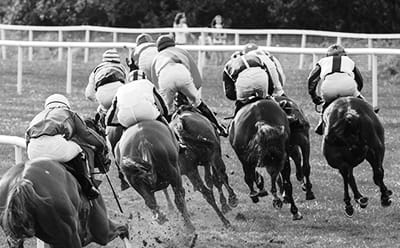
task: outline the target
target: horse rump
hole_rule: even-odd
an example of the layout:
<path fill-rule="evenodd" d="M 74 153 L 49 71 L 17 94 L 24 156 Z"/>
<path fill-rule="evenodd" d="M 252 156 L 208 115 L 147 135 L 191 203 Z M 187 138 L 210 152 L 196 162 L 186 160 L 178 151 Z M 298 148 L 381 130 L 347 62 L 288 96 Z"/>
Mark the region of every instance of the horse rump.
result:
<path fill-rule="evenodd" d="M 327 136 L 327 140 L 332 143 L 338 145 L 342 144 L 351 145 L 359 144 L 360 140 L 360 136 L 361 124 L 359 113 L 347 111 L 343 116 L 343 118 L 339 118 L 330 128 Z"/>
<path fill-rule="evenodd" d="M 47 199 L 42 197 L 37 194 L 33 186 L 33 183 L 29 180 L 21 178 L 23 179 L 18 180 L 9 192 L 6 203 L 5 208 L 2 214 L 2 226 L 5 233 L 9 242 L 14 243 L 20 240 L 28 238 L 35 236 L 35 228 L 34 230 L 35 222 L 33 216 L 34 213 L 33 208 L 41 202 L 43 204 L 48 204 Z"/>

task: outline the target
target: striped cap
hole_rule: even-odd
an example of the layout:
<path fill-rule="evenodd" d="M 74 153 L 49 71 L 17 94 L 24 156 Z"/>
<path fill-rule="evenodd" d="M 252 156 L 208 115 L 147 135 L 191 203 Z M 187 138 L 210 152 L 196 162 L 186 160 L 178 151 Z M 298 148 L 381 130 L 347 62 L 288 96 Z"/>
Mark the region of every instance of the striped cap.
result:
<path fill-rule="evenodd" d="M 144 73 L 142 70 L 136 69 L 138 70 L 131 71 L 128 76 L 128 82 L 136 81 L 137 80 L 146 79 L 145 71 Z"/>
<path fill-rule="evenodd" d="M 103 53 L 103 57 L 102 61 L 105 62 L 115 62 L 120 63 L 120 56 L 117 51 L 116 49 L 110 49 L 108 50 Z"/>
<path fill-rule="evenodd" d="M 136 45 L 139 46 L 141 44 L 148 42 L 152 42 L 154 41 L 151 35 L 150 35 L 146 33 L 142 33 L 144 34 L 140 34 L 136 39 Z"/>

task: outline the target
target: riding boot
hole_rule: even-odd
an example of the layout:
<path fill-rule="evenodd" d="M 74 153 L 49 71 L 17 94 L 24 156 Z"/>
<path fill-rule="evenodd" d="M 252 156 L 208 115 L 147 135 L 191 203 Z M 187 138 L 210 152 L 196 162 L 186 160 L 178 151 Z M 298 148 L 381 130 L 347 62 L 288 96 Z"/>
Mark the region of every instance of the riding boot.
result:
<path fill-rule="evenodd" d="M 240 100 L 236 100 L 235 105 L 234 117 L 235 115 L 236 117 L 237 112 L 246 104 L 244 102 Z"/>
<path fill-rule="evenodd" d="M 88 170 L 85 157 L 84 157 L 83 153 L 81 153 L 67 163 L 71 165 L 73 165 L 72 166 L 74 170 L 70 172 L 74 175 L 78 182 L 81 186 L 82 190 L 89 200 L 92 200 L 97 198 L 100 194 L 99 190 L 94 186 L 92 181 L 89 177 L 88 172 Z"/>
<path fill-rule="evenodd" d="M 204 102 L 201 102 L 199 106 L 197 106 L 197 107 L 203 115 L 213 123 L 217 128 L 220 136 L 227 137 L 228 135 L 226 128 L 219 123 L 216 118 L 212 112 Z"/>
<path fill-rule="evenodd" d="M 156 119 L 156 120 L 161 122 L 167 126 L 176 138 L 178 142 L 179 146 L 179 153 L 180 153 L 184 152 L 187 148 L 188 147 L 184 144 L 180 142 L 178 135 L 174 132 L 173 132 L 169 126 L 169 124 L 165 117 L 161 115 L 159 115 Z"/>
<path fill-rule="evenodd" d="M 376 106 L 377 107 L 374 107 L 373 111 L 376 113 L 378 113 L 380 109 L 380 108 Z M 360 94 L 356 97 L 365 101 L 366 101 L 366 99 Z"/>

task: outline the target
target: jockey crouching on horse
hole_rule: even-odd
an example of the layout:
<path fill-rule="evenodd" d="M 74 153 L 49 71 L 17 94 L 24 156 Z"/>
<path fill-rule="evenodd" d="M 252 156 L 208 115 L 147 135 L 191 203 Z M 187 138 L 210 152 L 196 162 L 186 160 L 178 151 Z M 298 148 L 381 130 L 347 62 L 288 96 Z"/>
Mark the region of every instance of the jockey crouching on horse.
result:
<path fill-rule="evenodd" d="M 158 38 L 156 43 L 159 54 L 153 59 L 151 79 L 153 83 L 157 84 L 158 83 L 161 96 L 163 97 L 167 105 L 169 111 L 168 115 L 170 119 L 174 109 L 174 96 L 179 92 L 186 96 L 189 100 L 216 128 L 220 136 L 227 137 L 227 130 L 217 120 L 214 114 L 202 100 L 198 90 L 202 84 L 202 79 L 198 69 L 191 55 L 186 50 L 176 47 L 174 39 L 168 35 L 163 35 Z"/>
<path fill-rule="evenodd" d="M 320 120 L 315 130 L 317 134 L 322 135 L 324 128 L 323 112 L 328 106 L 332 102 L 339 97 L 346 96 L 353 96 L 365 100 L 365 99 L 360 92 L 363 87 L 363 79 L 359 70 L 355 65 L 354 61 L 349 58 L 346 53 L 344 47 L 338 44 L 334 44 L 329 47 L 327 51 L 326 57 L 319 60 L 311 72 L 308 78 L 308 87 L 313 103 L 317 105 L 323 104 Z M 321 96 L 317 95 L 316 90 L 317 90 L 317 86 L 320 80 L 322 81 L 320 89 L 321 93 Z M 380 109 L 375 109 L 376 114 Z"/>
<path fill-rule="evenodd" d="M 89 77 L 89 81 L 85 91 L 86 98 L 92 101 L 97 101 L 99 104 L 98 112 L 100 115 L 102 120 L 105 115 L 110 107 L 113 99 L 119 87 L 125 84 L 126 80 L 127 74 L 126 68 L 121 64 L 120 57 L 118 53 L 115 49 L 111 49 L 104 52 L 102 57 L 102 62 L 94 68 Z"/>
<path fill-rule="evenodd" d="M 157 120 L 169 127 L 168 123 L 164 116 L 169 112 L 162 98 L 152 83 L 146 77 L 144 72 L 140 70 L 134 70 L 128 74 L 128 83 L 119 88 L 115 96 L 110 110 L 106 118 L 106 122 L 107 126 L 116 126 L 121 125 L 125 129 L 130 127 L 141 121 L 148 120 Z"/>
<path fill-rule="evenodd" d="M 131 52 L 130 57 L 130 61 L 127 63 L 131 71 L 138 69 L 144 72 L 148 78 L 151 74 L 151 68 L 152 62 L 155 57 L 158 53 L 156 45 L 152 37 L 148 33 L 144 33 L 139 35 L 136 39 L 136 48 Z"/>
<path fill-rule="evenodd" d="M 65 96 L 58 94 L 53 94 L 46 99 L 45 104 L 45 109 L 34 117 L 30 123 L 26 133 L 27 152 L 29 160 L 41 157 L 46 157 L 60 162 L 67 163 L 73 170 L 67 169 L 74 175 L 81 186 L 84 193 L 89 200 L 97 198 L 100 193 L 93 184 L 89 174 L 89 169 L 83 152 L 82 147 L 94 146 L 96 151 L 97 161 L 101 162 L 105 165 L 110 162 L 107 158 L 102 156 L 103 152 L 106 148 L 106 145 L 102 138 L 96 133 L 87 127 L 85 123 L 78 114 L 70 109 L 70 104 L 68 100 Z M 89 161 L 91 165 L 95 161 Z"/>

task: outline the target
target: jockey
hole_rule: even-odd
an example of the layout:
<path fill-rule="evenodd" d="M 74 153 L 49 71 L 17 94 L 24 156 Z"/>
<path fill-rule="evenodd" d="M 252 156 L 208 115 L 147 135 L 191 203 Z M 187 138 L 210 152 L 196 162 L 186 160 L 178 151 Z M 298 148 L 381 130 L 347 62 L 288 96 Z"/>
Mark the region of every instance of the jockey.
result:
<path fill-rule="evenodd" d="M 154 58 L 158 53 L 157 48 L 153 39 L 149 34 L 145 33 L 139 35 L 136 39 L 136 47 L 132 52 L 130 55 L 131 62 L 127 65 L 130 67 L 130 71 L 132 71 L 138 69 L 144 72 L 147 76 L 151 75 L 151 68 L 152 62 Z"/>
<path fill-rule="evenodd" d="M 45 104 L 45 109 L 35 116 L 30 123 L 25 135 L 26 139 L 28 159 L 34 159 L 40 157 L 46 157 L 61 162 L 65 162 L 72 167 L 71 173 L 74 175 L 81 186 L 83 191 L 89 200 L 95 199 L 99 196 L 99 192 L 93 184 L 90 178 L 86 160 L 81 145 L 90 146 L 94 146 L 97 151 L 96 156 L 102 156 L 102 151 L 106 148 L 106 144 L 99 135 L 87 127 L 85 123 L 78 114 L 70 109 L 70 104 L 68 100 L 65 96 L 58 94 L 53 94 L 46 99 Z M 104 163 L 108 162 L 106 157 L 97 157 Z"/>
<path fill-rule="evenodd" d="M 269 77 L 266 71 L 266 68 L 260 57 L 252 53 L 241 55 L 234 53 L 229 61 L 225 65 L 223 75 L 223 80 L 226 97 L 231 100 L 236 100 L 236 105 L 235 114 L 252 96 L 264 98 L 273 93 L 269 89 Z"/>
<path fill-rule="evenodd" d="M 329 47 L 325 58 L 320 59 L 311 72 L 308 78 L 308 88 L 313 102 L 317 105 L 324 103 L 322 110 L 323 113 L 327 106 L 337 98 L 341 96 L 353 96 L 366 100 L 360 93 L 363 87 L 363 79 L 359 70 L 355 65 L 354 61 L 349 58 L 346 53 L 343 46 L 335 44 Z M 322 113 L 320 120 L 315 130 L 316 134 L 323 135 L 324 122 L 323 122 Z M 321 93 L 321 97 L 316 93 L 317 87 L 320 80 L 322 80 L 320 89 Z"/>
<path fill-rule="evenodd" d="M 89 76 L 89 81 L 85 93 L 86 98 L 92 101 L 97 101 L 99 104 L 99 112 L 106 112 L 110 107 L 114 96 L 118 88 L 124 84 L 125 84 L 127 72 L 125 67 L 121 64 L 120 57 L 119 53 L 114 49 L 110 49 L 103 53 L 102 63 L 96 66 Z"/>
<path fill-rule="evenodd" d="M 261 59 L 265 66 L 267 72 L 269 76 L 270 83 L 272 83 L 274 87 L 274 91 L 273 96 L 280 96 L 284 95 L 283 85 L 285 84 L 286 78 L 285 73 L 284 75 L 283 69 L 278 59 L 267 51 L 260 49 L 256 44 L 252 43 L 245 44 L 242 54 L 247 54 L 249 53 L 257 55 Z"/>
<path fill-rule="evenodd" d="M 202 80 L 199 71 L 191 55 L 186 50 L 176 47 L 174 39 L 168 35 L 162 35 L 157 40 L 156 44 L 159 52 L 153 61 L 152 68 L 152 75 L 153 83 L 158 82 L 160 92 L 167 104 L 169 111 L 168 115 L 171 116 L 174 108 L 174 98 L 176 93 L 180 92 L 187 97 L 196 108 L 208 119 L 215 125 L 218 130 L 220 135 L 226 137 L 227 133 L 225 129 L 217 120 L 212 112 L 205 103 L 201 100 L 198 89 L 202 86 Z"/>
<path fill-rule="evenodd" d="M 128 83 L 119 88 L 114 98 L 112 106 L 106 118 L 107 122 L 107 126 L 116 126 L 121 125 L 125 128 L 132 126 L 141 121 L 146 120 L 156 120 L 160 121 L 168 126 L 168 123 L 163 115 L 168 115 L 168 110 L 163 100 L 152 83 L 147 79 L 144 72 L 140 70 L 134 70 L 128 74 Z"/>

